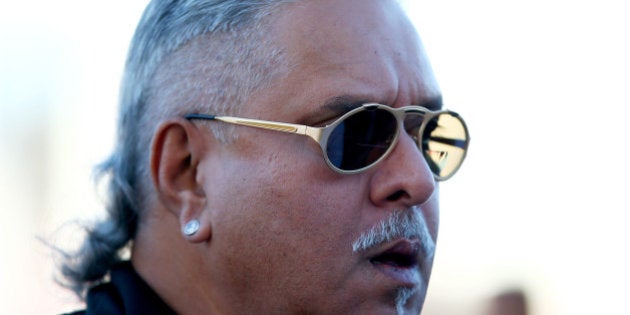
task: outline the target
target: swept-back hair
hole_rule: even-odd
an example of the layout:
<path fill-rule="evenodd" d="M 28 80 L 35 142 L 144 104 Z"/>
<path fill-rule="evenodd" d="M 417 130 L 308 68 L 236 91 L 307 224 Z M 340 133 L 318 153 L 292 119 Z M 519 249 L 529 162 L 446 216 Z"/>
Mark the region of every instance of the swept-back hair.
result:
<path fill-rule="evenodd" d="M 211 111 L 221 114 L 233 114 L 247 95 L 267 82 L 282 68 L 282 50 L 273 45 L 269 35 L 270 17 L 281 4 L 293 1 L 283 0 L 152 0 L 145 10 L 131 43 L 121 89 L 117 142 L 112 156 L 97 168 L 98 177 L 108 180 L 107 217 L 86 228 L 86 238 L 78 251 L 67 255 L 61 266 L 62 284 L 83 298 L 88 287 L 104 279 L 112 265 L 121 259 L 121 253 L 134 239 L 142 209 L 146 209 L 153 193 L 150 180 L 149 163 L 150 142 L 160 120 L 189 111 Z M 220 141 L 230 141 L 225 129 L 211 129 Z"/>

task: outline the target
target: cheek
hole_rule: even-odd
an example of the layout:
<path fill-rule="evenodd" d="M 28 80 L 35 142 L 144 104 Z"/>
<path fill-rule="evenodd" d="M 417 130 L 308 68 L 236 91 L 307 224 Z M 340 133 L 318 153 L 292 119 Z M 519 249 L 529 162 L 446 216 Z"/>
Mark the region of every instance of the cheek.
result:
<path fill-rule="evenodd" d="M 232 226 L 237 224 L 244 230 L 256 234 L 255 239 L 249 240 L 269 252 L 261 252 L 261 256 L 270 255 L 267 259 L 273 260 L 279 257 L 284 257 L 279 264 L 291 264 L 291 260 L 310 261 L 314 266 L 319 261 L 324 260 L 330 255 L 341 255 L 343 251 L 351 248 L 352 237 L 357 234 L 352 229 L 353 223 L 360 219 L 360 193 L 349 191 L 348 187 L 354 187 L 341 180 L 332 180 L 331 176 L 339 176 L 326 169 L 314 167 L 305 163 L 274 157 L 261 169 L 255 171 L 256 175 L 242 184 L 240 200 L 240 208 L 235 210 L 247 214 L 240 222 L 233 222 Z"/>
<path fill-rule="evenodd" d="M 270 219 L 270 232 L 279 234 L 284 233 L 285 240 L 295 240 L 297 246 L 307 245 L 312 248 L 337 246 L 339 242 L 344 242 L 352 235 L 351 230 L 352 223 L 359 219 L 361 199 L 359 191 L 350 191 L 349 185 L 343 185 L 343 180 L 334 180 L 323 178 L 321 169 L 311 173 L 305 170 L 292 172 L 290 168 L 284 168 L 276 173 L 276 180 L 269 182 L 263 194 L 271 197 L 267 205 L 268 209 L 274 212 L 274 216 Z M 323 173 L 330 173 L 327 169 Z"/>
<path fill-rule="evenodd" d="M 347 271 L 352 261 L 351 245 L 359 230 L 362 209 L 366 194 L 361 188 L 360 176 L 351 177 L 339 175 L 330 171 L 320 155 L 311 154 L 308 150 L 301 152 L 299 145 L 286 144 L 279 148 L 267 147 L 251 157 L 234 157 L 225 162 L 217 173 L 221 175 L 213 192 L 214 204 L 213 235 L 212 244 L 215 255 L 221 255 L 226 274 L 235 273 L 233 280 L 242 282 L 242 286 L 252 288 L 258 285 L 268 287 L 269 280 L 284 283 L 293 291 L 310 283 L 321 282 L 321 286 L 335 286 L 333 278 Z M 276 292 L 286 296 L 288 292 Z"/>

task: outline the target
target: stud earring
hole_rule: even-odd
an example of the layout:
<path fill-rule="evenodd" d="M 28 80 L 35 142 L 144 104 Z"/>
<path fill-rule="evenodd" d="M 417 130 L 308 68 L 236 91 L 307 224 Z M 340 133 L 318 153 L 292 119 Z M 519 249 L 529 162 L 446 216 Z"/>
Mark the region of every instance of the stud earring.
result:
<path fill-rule="evenodd" d="M 192 236 L 197 233 L 200 227 L 200 222 L 196 219 L 190 220 L 192 221 L 187 222 L 183 228 L 183 231 L 184 235 L 189 237 Z"/>

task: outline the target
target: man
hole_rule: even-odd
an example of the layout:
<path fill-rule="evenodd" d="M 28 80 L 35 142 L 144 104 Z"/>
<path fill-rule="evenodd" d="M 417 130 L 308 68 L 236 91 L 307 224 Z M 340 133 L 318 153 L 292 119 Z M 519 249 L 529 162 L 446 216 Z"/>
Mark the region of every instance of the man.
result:
<path fill-rule="evenodd" d="M 132 43 L 123 84 L 119 141 L 112 158 L 102 168 L 111 174 L 110 218 L 89 231 L 87 242 L 75 260 L 63 267 L 65 274 L 80 294 L 109 274 L 111 280 L 91 288 L 87 296 L 87 313 L 274 314 L 417 314 L 421 311 L 431 270 L 438 227 L 438 181 L 450 177 L 462 163 L 468 143 L 468 134 L 462 120 L 453 112 L 441 112 L 441 95 L 416 32 L 395 0 L 213 1 L 177 1 L 153 0 L 147 8 Z M 131 252 L 130 262 L 121 262 L 121 249 L 129 245 Z"/>

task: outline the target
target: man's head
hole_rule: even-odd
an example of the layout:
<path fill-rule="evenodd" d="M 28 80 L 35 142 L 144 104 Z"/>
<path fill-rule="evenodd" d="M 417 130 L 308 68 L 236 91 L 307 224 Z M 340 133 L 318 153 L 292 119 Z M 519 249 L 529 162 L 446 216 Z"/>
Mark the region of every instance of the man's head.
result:
<path fill-rule="evenodd" d="M 307 137 L 213 121 L 183 119 L 189 113 L 235 116 L 322 127 L 358 105 L 377 102 L 395 108 L 414 104 L 437 110 L 442 106 L 440 92 L 417 34 L 395 0 L 296 0 L 292 1 L 153 1 L 145 13 L 131 48 L 123 90 L 119 144 L 106 169 L 113 172 L 111 214 L 121 236 L 112 248 L 116 251 L 133 237 L 132 262 L 142 277 L 175 310 L 184 313 L 214 312 L 223 313 L 358 313 L 419 312 L 424 301 L 432 263 L 438 224 L 438 189 L 433 172 L 412 136 L 402 131 L 390 153 L 375 166 L 354 174 L 340 174 L 328 166 L 316 141 Z M 191 233 L 184 233 L 190 221 L 199 223 Z"/>

